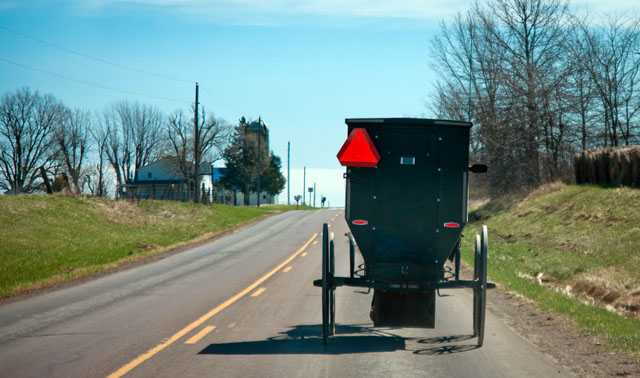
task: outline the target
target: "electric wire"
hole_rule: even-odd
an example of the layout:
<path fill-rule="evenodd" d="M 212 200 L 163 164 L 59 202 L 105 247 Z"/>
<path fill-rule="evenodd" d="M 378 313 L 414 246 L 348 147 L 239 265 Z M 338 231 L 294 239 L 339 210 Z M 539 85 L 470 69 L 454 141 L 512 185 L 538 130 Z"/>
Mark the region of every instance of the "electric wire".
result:
<path fill-rule="evenodd" d="M 2 26 L 0 26 L 0 29 L 45 45 L 62 50 L 62 51 L 105 64 L 132 71 L 169 80 L 171 80 L 188 83 L 193 83 L 196 81 L 183 79 L 171 76 L 154 73 L 108 61 L 100 58 L 98 58 L 79 52 L 48 42 Z"/>
<path fill-rule="evenodd" d="M 194 83 L 195 81 L 151 72 L 112 62 L 83 53 L 66 48 L 26 34 L 0 25 L 0 29 L 19 36 L 84 58 L 123 69 L 156 77 L 164 79 L 188 83 Z M 66 79 L 80 82 L 84 84 L 96 86 L 102 88 L 130 94 L 140 95 L 145 97 L 173 101 L 184 103 L 189 103 L 188 101 L 178 100 L 155 96 L 109 87 L 103 85 L 92 83 L 58 74 L 3 59 L 5 62 Z M 243 113 L 228 105 L 201 85 L 200 86 L 207 95 L 217 102 L 237 115 L 242 117 Z"/>
<path fill-rule="evenodd" d="M 206 89 L 207 88 L 200 85 L 200 87 L 205 93 L 206 94 L 214 100 L 226 108 L 230 110 L 235 113 L 236 113 L 237 116 L 243 116 L 243 114 L 225 103 Z"/>
<path fill-rule="evenodd" d="M 188 101 L 165 97 L 157 96 L 126 90 L 120 89 L 99 84 L 83 80 L 52 72 L 44 70 L 5 59 L 0 57 L 0 61 L 35 71 L 57 77 L 87 85 L 109 90 L 133 95 L 155 99 L 180 103 L 192 103 Z"/>

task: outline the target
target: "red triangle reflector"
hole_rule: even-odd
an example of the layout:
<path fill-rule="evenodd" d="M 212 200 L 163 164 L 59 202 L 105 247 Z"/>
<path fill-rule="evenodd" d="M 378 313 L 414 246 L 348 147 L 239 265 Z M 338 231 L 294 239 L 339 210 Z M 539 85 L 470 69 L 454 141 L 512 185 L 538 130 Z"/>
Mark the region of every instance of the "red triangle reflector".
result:
<path fill-rule="evenodd" d="M 380 159 L 380 156 L 365 128 L 354 128 L 338 153 L 337 158 L 342 166 L 359 167 L 375 167 L 378 163 Z"/>

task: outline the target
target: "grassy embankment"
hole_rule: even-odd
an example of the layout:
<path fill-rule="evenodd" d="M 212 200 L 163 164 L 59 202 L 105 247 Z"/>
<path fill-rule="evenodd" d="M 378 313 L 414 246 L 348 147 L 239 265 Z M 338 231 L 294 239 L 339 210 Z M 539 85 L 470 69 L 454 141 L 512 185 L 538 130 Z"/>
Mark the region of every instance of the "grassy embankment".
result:
<path fill-rule="evenodd" d="M 169 248 L 194 240 L 203 239 L 274 212 L 292 210 L 296 206 L 231 207 L 222 205 L 205 206 L 186 203 L 163 201 L 143 201 L 138 203 L 86 197 L 77 198 L 61 196 L 24 195 L 20 196 L 0 196 L 0 298 L 82 277 L 163 252 Z"/>
<path fill-rule="evenodd" d="M 482 223 L 489 227 L 488 273 L 491 279 L 503 285 L 506 289 L 518 292 L 536 301 L 541 309 L 564 314 L 588 333 L 606 338 L 614 348 L 631 351 L 640 356 L 640 190 L 628 188 L 606 188 L 595 186 L 566 186 L 557 184 L 543 188 L 522 200 L 500 200 L 487 203 L 470 213 L 470 223 L 465 233 L 469 236 L 479 233 Z M 472 265 L 472 237 L 465 237 L 463 244 L 463 259 Z"/>

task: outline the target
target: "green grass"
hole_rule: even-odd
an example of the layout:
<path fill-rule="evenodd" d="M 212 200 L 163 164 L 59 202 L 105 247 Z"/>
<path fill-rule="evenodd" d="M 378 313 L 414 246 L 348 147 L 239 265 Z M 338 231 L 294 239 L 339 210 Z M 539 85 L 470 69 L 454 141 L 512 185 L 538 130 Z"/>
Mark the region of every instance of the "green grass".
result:
<path fill-rule="evenodd" d="M 640 319 L 620 315 L 603 308 L 607 305 L 624 310 L 626 305 L 640 302 L 640 298 L 628 294 L 640 286 L 640 190 L 628 188 L 610 188 L 594 186 L 556 186 L 549 186 L 521 201 L 501 200 L 490 202 L 471 213 L 469 218 L 474 220 L 464 232 L 469 235 L 478 234 L 482 223 L 489 227 L 489 254 L 488 273 L 491 279 L 502 284 L 506 289 L 518 292 L 536 301 L 543 310 L 564 314 L 588 333 L 607 338 L 613 347 L 640 354 Z M 473 262 L 472 247 L 473 237 L 463 238 L 463 259 L 469 263 Z M 541 278 L 543 284 L 538 283 L 535 277 Z M 584 304 L 591 302 L 597 305 Z"/>
<path fill-rule="evenodd" d="M 296 206 L 276 205 L 257 207 L 233 207 L 222 205 L 203 206 L 190 203 L 145 200 L 138 203 L 97 198 L 35 195 L 16 196 L 0 196 L 0 298 L 14 295 L 36 288 L 44 287 L 91 274 L 165 251 L 168 247 L 200 238 L 205 238 L 272 213 L 291 210 Z"/>

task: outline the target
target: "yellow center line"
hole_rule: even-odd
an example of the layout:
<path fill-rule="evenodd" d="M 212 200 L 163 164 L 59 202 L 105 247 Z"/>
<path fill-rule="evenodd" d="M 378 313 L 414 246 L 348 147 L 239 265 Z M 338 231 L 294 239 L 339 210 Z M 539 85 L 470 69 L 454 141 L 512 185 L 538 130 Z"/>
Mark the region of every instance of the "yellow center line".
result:
<path fill-rule="evenodd" d="M 286 268 L 283 270 L 284 273 L 289 272 L 292 268 L 292 266 L 290 266 Z"/>
<path fill-rule="evenodd" d="M 331 224 L 328 224 L 328 228 L 332 227 L 331 226 Z"/>
<path fill-rule="evenodd" d="M 202 330 L 198 333 L 186 341 L 185 344 L 195 344 L 199 341 L 205 336 L 217 327 L 213 326 L 207 326 Z"/>
<path fill-rule="evenodd" d="M 305 252 L 300 255 L 303 257 L 307 256 L 307 254 L 309 253 Z"/>
<path fill-rule="evenodd" d="M 313 242 L 312 245 L 317 245 L 318 243 L 317 239 L 316 241 Z"/>
<path fill-rule="evenodd" d="M 204 323 L 212 317 L 244 296 L 253 290 L 269 278 L 279 271 L 296 257 L 315 239 L 318 234 L 316 232 L 300 249 L 271 271 L 242 291 L 216 307 L 195 321 L 176 333 L 163 343 L 159 344 L 143 354 L 139 356 L 108 376 L 108 378 L 118 378 L 123 376 L 142 363 L 167 347 L 172 344 L 183 336 Z"/>
<path fill-rule="evenodd" d="M 263 293 L 265 290 L 266 292 L 266 288 L 261 288 L 255 291 L 255 292 L 251 294 L 251 297 L 256 297 Z"/>

